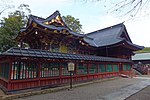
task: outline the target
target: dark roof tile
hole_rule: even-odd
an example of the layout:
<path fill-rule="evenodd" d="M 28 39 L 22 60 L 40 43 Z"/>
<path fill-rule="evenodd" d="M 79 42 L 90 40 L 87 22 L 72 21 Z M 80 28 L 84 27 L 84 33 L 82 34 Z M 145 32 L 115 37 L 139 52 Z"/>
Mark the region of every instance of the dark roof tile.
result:
<path fill-rule="evenodd" d="M 109 27 L 96 31 L 86 34 L 85 38 L 84 36 L 84 41 L 85 41 L 90 45 L 96 47 L 103 47 L 113 45 L 121 42 L 125 42 L 132 47 L 133 47 L 133 50 L 139 50 L 144 48 L 141 46 L 140 46 L 133 44 L 129 36 L 128 37 L 128 33 L 127 33 L 125 25 L 122 23 Z M 126 34 L 126 37 L 122 37 L 123 34 Z"/>
<path fill-rule="evenodd" d="M 107 46 L 118 43 L 119 42 L 123 40 L 123 39 L 118 36 L 122 33 L 121 32 L 122 28 L 124 28 L 124 25 L 120 24 L 117 25 L 103 29 L 96 31 L 86 34 L 86 36 L 84 39 L 86 42 L 93 46 L 98 47 Z M 85 38 L 87 37 L 89 37 L 89 38 Z M 90 39 L 91 38 L 93 39 Z"/>
<path fill-rule="evenodd" d="M 12 48 L 8 50 L 7 51 L 2 53 L 1 56 L 18 56 L 22 57 L 20 56 L 33 57 L 47 58 L 60 59 L 70 59 L 74 60 L 72 59 L 81 60 L 88 60 L 99 61 L 103 61 L 118 62 L 131 62 L 130 60 L 115 58 L 107 57 L 103 57 L 90 55 L 86 55 L 72 54 L 65 53 L 49 52 L 44 50 L 32 49 L 16 48 Z"/>

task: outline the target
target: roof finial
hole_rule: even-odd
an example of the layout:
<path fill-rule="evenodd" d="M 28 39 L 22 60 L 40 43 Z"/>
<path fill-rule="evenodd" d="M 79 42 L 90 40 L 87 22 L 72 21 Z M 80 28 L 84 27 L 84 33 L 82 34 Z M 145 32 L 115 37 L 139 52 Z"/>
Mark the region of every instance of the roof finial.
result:
<path fill-rule="evenodd" d="M 124 24 L 126 22 L 124 21 L 121 23 Z"/>

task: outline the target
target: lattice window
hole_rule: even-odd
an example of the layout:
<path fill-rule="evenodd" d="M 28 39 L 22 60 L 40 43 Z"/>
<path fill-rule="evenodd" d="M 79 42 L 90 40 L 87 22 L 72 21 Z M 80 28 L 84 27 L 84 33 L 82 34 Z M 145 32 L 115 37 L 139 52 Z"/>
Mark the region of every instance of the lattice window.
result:
<path fill-rule="evenodd" d="M 99 68 L 98 72 L 106 72 L 106 69 L 105 64 L 99 64 Z"/>
<path fill-rule="evenodd" d="M 34 62 L 16 62 L 18 61 L 12 63 L 12 68 L 11 79 L 15 79 L 13 80 L 20 79 L 24 79 L 33 78 L 37 78 L 38 72 L 37 71 L 38 67 L 37 69 L 37 64 Z"/>
<path fill-rule="evenodd" d="M 125 63 L 123 66 L 124 71 L 128 70 L 127 69 L 127 65 Z"/>
<path fill-rule="evenodd" d="M 90 66 L 89 73 L 92 74 L 97 73 L 97 66 L 99 65 L 95 64 L 90 64 Z"/>
<path fill-rule="evenodd" d="M 77 64 L 76 73 L 79 74 L 87 74 L 88 70 L 88 65 L 87 64 L 79 63 L 81 64 Z"/>
<path fill-rule="evenodd" d="M 127 66 L 127 70 L 131 70 L 131 65 L 129 63 Z"/>
<path fill-rule="evenodd" d="M 0 70 L 0 77 L 7 79 L 9 78 L 9 63 L 1 63 Z"/>
<path fill-rule="evenodd" d="M 44 63 L 41 65 L 40 76 L 41 77 L 46 77 L 55 76 L 59 76 L 59 63 L 55 63 L 54 62 L 50 63 Z"/>
<path fill-rule="evenodd" d="M 68 65 L 69 64 L 65 63 L 60 64 L 62 65 L 62 74 L 63 76 L 70 75 L 68 71 Z"/>
<path fill-rule="evenodd" d="M 111 64 L 107 64 L 106 71 L 108 72 L 112 72 L 113 70 L 112 69 L 112 65 Z"/>
<path fill-rule="evenodd" d="M 118 65 L 116 64 L 114 64 L 113 67 L 114 72 L 118 72 Z"/>

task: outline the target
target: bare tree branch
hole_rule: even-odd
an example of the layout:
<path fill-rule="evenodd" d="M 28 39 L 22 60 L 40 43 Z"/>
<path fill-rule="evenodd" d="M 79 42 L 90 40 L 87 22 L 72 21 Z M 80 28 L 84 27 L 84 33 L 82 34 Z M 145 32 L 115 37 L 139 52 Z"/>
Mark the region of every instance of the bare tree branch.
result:
<path fill-rule="evenodd" d="M 103 6 L 108 8 L 107 13 L 117 13 L 122 15 L 120 16 L 131 15 L 129 16 L 133 17 L 142 12 L 143 10 L 144 12 L 143 8 L 146 9 L 150 9 L 150 0 L 117 0 L 113 1 L 109 0 L 84 0 L 82 1 L 89 2 L 94 2 L 92 1 L 96 2 L 94 1 L 100 2 L 104 1 L 107 2 L 106 5 Z M 150 13 L 149 11 L 148 13 Z"/>
<path fill-rule="evenodd" d="M 0 10 L 0 15 L 6 10 L 11 8 L 13 7 L 9 6 L 5 8 L 1 11 Z"/>
<path fill-rule="evenodd" d="M 10 5 L 8 1 L 10 0 L 0 0 L 0 15 L 5 11 L 8 9 L 14 8 L 14 5 Z"/>
<path fill-rule="evenodd" d="M 138 13 L 142 12 L 143 8 L 147 8 L 146 7 L 147 4 L 148 6 L 147 10 L 150 6 L 149 5 L 150 0 L 124 0 L 118 3 L 115 4 L 117 5 L 114 5 L 111 9 L 113 8 L 114 9 L 110 11 L 113 12 L 121 11 L 125 13 L 122 13 L 122 16 L 127 15 L 131 15 L 131 17 L 133 17 L 137 15 Z"/>

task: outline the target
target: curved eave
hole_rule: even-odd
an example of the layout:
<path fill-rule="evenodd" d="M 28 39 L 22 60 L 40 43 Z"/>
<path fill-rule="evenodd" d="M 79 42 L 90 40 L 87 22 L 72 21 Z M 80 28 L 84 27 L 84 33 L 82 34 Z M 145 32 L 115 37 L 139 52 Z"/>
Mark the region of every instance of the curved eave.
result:
<path fill-rule="evenodd" d="M 115 40 L 117 41 L 103 43 L 99 43 L 100 45 L 97 44 L 94 40 L 95 39 L 88 38 L 84 38 L 84 41 L 90 45 L 91 46 L 99 48 L 108 47 L 114 47 L 119 46 L 123 46 L 130 49 L 134 51 L 141 50 L 145 47 L 143 46 L 141 46 L 137 45 L 125 40 L 126 39 L 123 39 L 119 38 Z"/>
<path fill-rule="evenodd" d="M 37 27 L 41 27 L 46 28 L 50 30 L 56 30 L 60 31 L 63 30 L 67 30 L 68 32 L 69 33 L 74 36 L 77 37 L 81 37 L 82 39 L 84 35 L 80 34 L 77 33 L 69 30 L 68 28 L 64 27 L 58 27 L 51 25 L 47 25 L 40 22 L 35 21 L 37 20 L 31 20 L 33 21 L 29 24 L 31 25 L 27 25 L 29 26 L 25 29 L 21 30 L 20 31 L 18 35 L 15 40 L 19 41 L 17 42 L 21 41 L 21 37 L 25 36 L 26 35 L 27 35 L 27 33 L 30 27 L 34 27 L 32 25 L 33 23 L 37 24 Z M 26 34 L 24 34 L 25 32 Z"/>
<path fill-rule="evenodd" d="M 43 26 L 41 27 L 46 27 L 46 28 L 55 30 L 59 30 L 59 31 L 64 29 L 65 30 L 66 30 L 71 34 L 75 36 L 82 37 L 83 37 L 83 34 L 77 33 L 71 30 L 66 24 L 63 20 L 62 20 L 64 24 L 63 26 L 57 26 L 45 24 L 43 23 L 51 20 L 54 18 L 59 15 L 61 19 L 62 19 L 60 15 L 59 11 L 55 11 L 53 14 L 45 19 L 40 20 L 35 18 L 36 17 L 32 18 L 36 24 Z"/>
<path fill-rule="evenodd" d="M 140 46 L 127 41 L 124 41 L 126 47 L 127 47 L 133 50 L 134 51 L 140 50 L 144 49 L 144 46 Z"/>
<path fill-rule="evenodd" d="M 26 36 L 28 31 L 29 27 L 32 27 L 33 20 L 32 20 L 29 25 L 25 28 L 20 30 L 20 31 L 16 37 L 15 40 L 19 42 L 23 39 L 20 38 Z"/>
<path fill-rule="evenodd" d="M 72 35 L 79 37 L 83 37 L 83 35 L 72 31 L 67 27 L 63 26 L 65 27 L 51 25 L 44 24 L 41 22 L 36 22 L 36 21 L 34 22 L 38 24 L 36 25 L 39 25 L 45 28 L 47 28 L 51 30 L 52 28 L 52 30 L 56 30 L 61 31 L 62 30 L 66 30 Z"/>
<path fill-rule="evenodd" d="M 24 31 L 20 31 L 16 37 L 15 40 L 18 42 L 22 41 L 21 40 L 22 35 L 23 37 L 23 32 L 27 31 L 26 30 L 26 28 Z"/>

